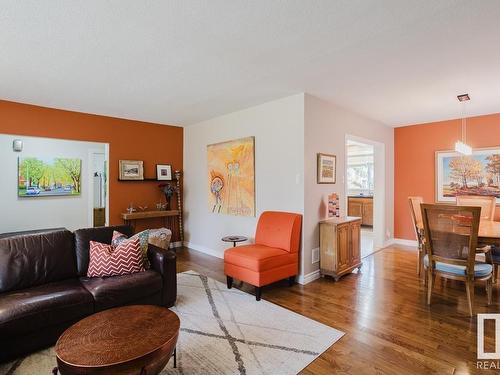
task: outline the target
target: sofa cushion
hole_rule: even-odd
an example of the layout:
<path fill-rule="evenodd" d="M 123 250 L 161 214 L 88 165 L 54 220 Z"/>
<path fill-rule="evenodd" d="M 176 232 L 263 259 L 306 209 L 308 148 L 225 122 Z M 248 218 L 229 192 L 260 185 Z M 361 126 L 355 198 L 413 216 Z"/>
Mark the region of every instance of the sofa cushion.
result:
<path fill-rule="evenodd" d="M 93 313 L 93 300 L 92 296 L 81 284 L 77 278 L 69 280 L 54 282 L 26 289 L 4 293 L 0 295 L 0 336 L 19 335 L 38 330 L 44 327 L 56 325 L 65 322 L 76 320 Z"/>
<path fill-rule="evenodd" d="M 115 249 L 119 244 L 128 239 L 138 239 L 140 243 L 140 247 L 142 252 L 143 261 L 143 265 L 146 270 L 150 268 L 148 257 L 149 233 L 151 231 L 147 229 L 136 234 L 129 238 L 129 237 L 124 234 L 114 230 L 111 244 Z"/>
<path fill-rule="evenodd" d="M 27 288 L 51 282 L 77 277 L 73 233 L 65 230 L 42 233 L 22 235 L 0 239 L 0 293 Z"/>
<path fill-rule="evenodd" d="M 82 284 L 94 297 L 96 310 L 101 310 L 113 307 L 132 303 L 147 296 L 160 292 L 162 288 L 162 278 L 160 274 L 152 270 L 121 276 L 117 276 L 101 278 L 88 278 L 84 277 L 80 278 Z"/>
<path fill-rule="evenodd" d="M 298 259 L 298 253 L 289 253 L 289 252 L 281 249 L 260 245 L 245 245 L 232 248 L 225 251 L 224 256 L 224 262 L 227 263 L 232 264 L 255 271 L 263 271 L 290 264 L 296 263 Z"/>
<path fill-rule="evenodd" d="M 140 241 L 137 237 L 123 241 L 115 248 L 111 245 L 103 244 L 98 242 L 90 241 L 90 260 L 87 275 L 89 277 L 101 277 L 108 276 L 125 275 L 144 271 L 142 251 L 140 245 Z"/>
<path fill-rule="evenodd" d="M 122 225 L 118 226 L 103 227 L 79 229 L 74 232 L 75 238 L 76 257 L 78 276 L 86 276 L 89 263 L 89 256 L 90 240 L 107 244 L 111 244 L 113 231 L 118 231 L 128 236 L 132 236 L 132 228 L 129 226 Z"/>

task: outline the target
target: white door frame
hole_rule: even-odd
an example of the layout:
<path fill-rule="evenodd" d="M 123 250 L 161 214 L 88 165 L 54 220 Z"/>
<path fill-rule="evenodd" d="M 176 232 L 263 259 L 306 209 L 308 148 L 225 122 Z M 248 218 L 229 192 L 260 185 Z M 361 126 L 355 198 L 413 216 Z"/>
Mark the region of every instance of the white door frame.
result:
<path fill-rule="evenodd" d="M 386 190 L 386 170 L 385 166 L 386 162 L 385 151 L 385 145 L 384 143 L 361 137 L 348 134 L 346 134 L 344 145 L 345 149 L 344 154 L 345 155 L 344 160 L 345 163 L 344 168 L 346 177 L 344 181 L 346 215 L 347 213 L 348 194 L 347 167 L 348 158 L 347 151 L 347 141 L 350 140 L 371 145 L 374 147 L 374 181 L 373 204 L 373 222 L 374 244 L 374 250 L 377 250 L 383 247 L 385 242 L 386 222 L 386 217 L 385 206 L 386 198 L 385 194 Z"/>

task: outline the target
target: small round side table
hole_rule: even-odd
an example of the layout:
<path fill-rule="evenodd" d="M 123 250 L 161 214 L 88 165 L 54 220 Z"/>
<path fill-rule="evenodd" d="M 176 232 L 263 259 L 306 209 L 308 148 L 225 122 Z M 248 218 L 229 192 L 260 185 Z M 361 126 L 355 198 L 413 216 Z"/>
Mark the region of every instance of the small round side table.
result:
<path fill-rule="evenodd" d="M 236 247 L 236 243 L 241 242 L 247 241 L 248 239 L 247 237 L 243 236 L 227 236 L 222 238 L 222 241 L 227 242 L 233 242 L 233 247 Z"/>

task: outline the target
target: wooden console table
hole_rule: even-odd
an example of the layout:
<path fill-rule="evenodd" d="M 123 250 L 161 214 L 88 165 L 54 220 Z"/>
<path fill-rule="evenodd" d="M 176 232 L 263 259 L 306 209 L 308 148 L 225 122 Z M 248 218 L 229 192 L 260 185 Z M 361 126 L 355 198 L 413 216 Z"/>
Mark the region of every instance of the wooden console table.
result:
<path fill-rule="evenodd" d="M 166 226 L 171 226 L 172 222 L 171 220 L 177 218 L 179 221 L 180 234 L 180 238 L 181 242 L 183 241 L 182 218 L 181 211 L 177 210 L 152 210 L 150 211 L 142 211 L 130 213 L 122 213 L 121 216 L 125 224 L 130 226 L 135 227 L 135 221 L 140 220 L 155 218 L 165 218 Z"/>

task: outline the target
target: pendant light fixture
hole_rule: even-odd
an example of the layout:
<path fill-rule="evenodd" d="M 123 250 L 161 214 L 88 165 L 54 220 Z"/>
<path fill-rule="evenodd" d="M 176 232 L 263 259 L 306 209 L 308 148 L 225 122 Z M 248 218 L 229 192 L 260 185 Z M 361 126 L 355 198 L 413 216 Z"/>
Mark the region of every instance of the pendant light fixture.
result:
<path fill-rule="evenodd" d="M 472 155 L 472 147 L 466 143 L 466 132 L 467 128 L 465 108 L 466 102 L 470 100 L 470 98 L 468 94 L 457 95 L 458 100 L 462 103 L 463 107 L 461 125 L 461 141 L 457 141 L 455 144 L 455 151 L 464 155 Z"/>

